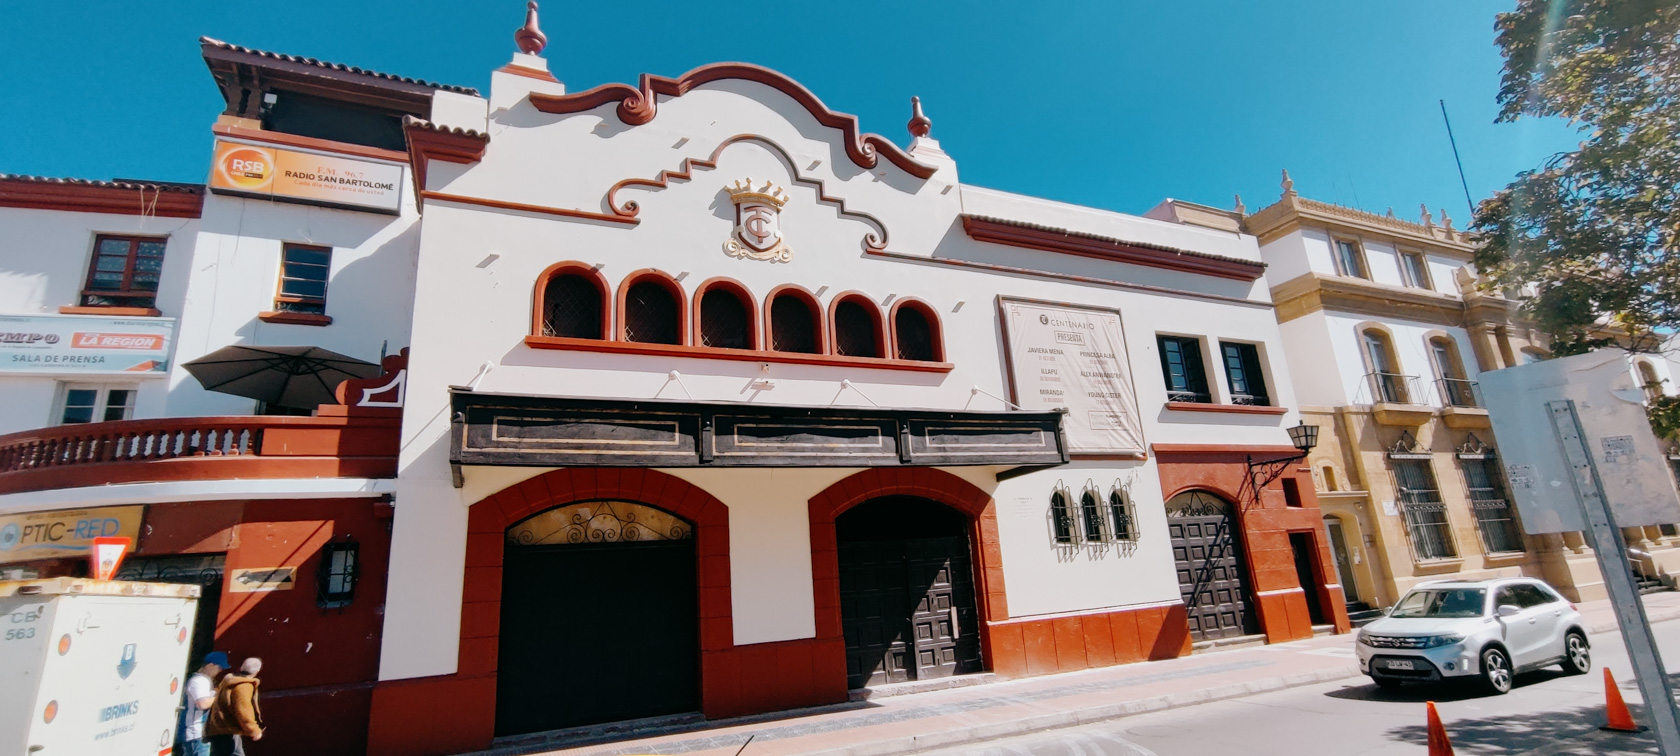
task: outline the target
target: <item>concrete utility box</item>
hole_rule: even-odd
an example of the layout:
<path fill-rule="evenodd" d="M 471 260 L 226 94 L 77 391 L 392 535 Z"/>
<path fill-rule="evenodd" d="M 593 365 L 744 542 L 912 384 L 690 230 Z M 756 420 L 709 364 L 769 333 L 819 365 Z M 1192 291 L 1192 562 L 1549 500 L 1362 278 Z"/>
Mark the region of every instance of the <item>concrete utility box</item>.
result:
<path fill-rule="evenodd" d="M 1680 501 L 1667 459 L 1649 425 L 1644 404 L 1644 391 L 1637 381 L 1627 352 L 1610 349 L 1482 373 L 1479 380 L 1512 494 L 1526 532 L 1533 534 L 1587 530 L 1569 464 L 1566 460 L 1546 402 L 1573 399 L 1584 440 L 1598 470 L 1606 497 L 1619 527 L 1648 526 L 1680 522 Z"/>
<path fill-rule="evenodd" d="M 67 756 L 169 754 L 173 743 L 200 586 L 59 578 L 0 582 L 0 754 Z"/>

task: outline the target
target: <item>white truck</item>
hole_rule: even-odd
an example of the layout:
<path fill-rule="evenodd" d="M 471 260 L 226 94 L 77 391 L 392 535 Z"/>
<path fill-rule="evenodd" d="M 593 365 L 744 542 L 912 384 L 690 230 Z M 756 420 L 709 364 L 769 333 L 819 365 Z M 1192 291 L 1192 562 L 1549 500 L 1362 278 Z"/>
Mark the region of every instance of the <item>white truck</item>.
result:
<path fill-rule="evenodd" d="M 0 754 L 25 756 L 166 755 L 172 751 L 198 596 L 199 586 L 62 578 L 0 582 Z"/>

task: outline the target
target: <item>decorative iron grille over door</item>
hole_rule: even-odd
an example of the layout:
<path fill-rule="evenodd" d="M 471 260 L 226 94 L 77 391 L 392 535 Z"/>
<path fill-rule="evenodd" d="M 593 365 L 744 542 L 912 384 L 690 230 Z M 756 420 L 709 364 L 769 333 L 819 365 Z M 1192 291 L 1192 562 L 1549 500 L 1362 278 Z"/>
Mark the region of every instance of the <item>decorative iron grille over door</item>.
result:
<path fill-rule="evenodd" d="M 1186 607 L 1191 635 L 1194 640 L 1208 640 L 1257 633 L 1257 623 L 1250 606 L 1249 582 L 1239 549 L 1239 540 L 1235 532 L 1237 525 L 1230 503 L 1212 494 L 1200 490 L 1177 494 L 1167 502 L 1168 527 L 1182 599 Z"/>

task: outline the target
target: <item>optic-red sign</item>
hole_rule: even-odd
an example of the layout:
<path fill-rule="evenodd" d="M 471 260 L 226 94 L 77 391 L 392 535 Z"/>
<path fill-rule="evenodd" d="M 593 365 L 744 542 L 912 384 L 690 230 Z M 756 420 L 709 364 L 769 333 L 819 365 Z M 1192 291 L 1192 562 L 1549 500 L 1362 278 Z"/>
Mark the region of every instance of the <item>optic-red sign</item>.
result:
<path fill-rule="evenodd" d="M 87 332 L 75 332 L 72 341 L 72 349 L 112 349 L 157 350 L 162 348 L 165 339 L 159 334 L 134 334 Z"/>

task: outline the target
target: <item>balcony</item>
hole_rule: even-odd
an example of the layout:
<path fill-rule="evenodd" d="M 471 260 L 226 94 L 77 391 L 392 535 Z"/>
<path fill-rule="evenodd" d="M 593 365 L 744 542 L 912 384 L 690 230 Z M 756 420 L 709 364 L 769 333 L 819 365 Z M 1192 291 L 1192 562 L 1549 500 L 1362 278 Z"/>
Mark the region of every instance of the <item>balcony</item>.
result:
<path fill-rule="evenodd" d="M 152 419 L 66 425 L 0 436 L 0 494 L 125 483 L 240 479 L 395 478 L 401 418 L 400 410 L 323 405 L 316 417 L 249 416 Z"/>
<path fill-rule="evenodd" d="M 1434 416 L 1434 407 L 1419 402 L 1421 395 L 1416 376 L 1382 372 L 1373 372 L 1365 375 L 1364 390 L 1370 398 L 1375 419 L 1379 424 L 1416 427 L 1422 425 Z"/>
<path fill-rule="evenodd" d="M 1436 381 L 1437 395 L 1441 398 L 1443 406 L 1441 413 L 1444 423 L 1449 427 L 1455 429 L 1482 429 L 1491 428 L 1491 422 L 1486 409 L 1482 407 L 1479 398 L 1479 387 L 1477 383 L 1469 380 L 1453 378 L 1443 378 Z"/>

